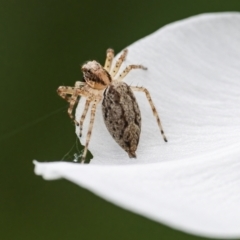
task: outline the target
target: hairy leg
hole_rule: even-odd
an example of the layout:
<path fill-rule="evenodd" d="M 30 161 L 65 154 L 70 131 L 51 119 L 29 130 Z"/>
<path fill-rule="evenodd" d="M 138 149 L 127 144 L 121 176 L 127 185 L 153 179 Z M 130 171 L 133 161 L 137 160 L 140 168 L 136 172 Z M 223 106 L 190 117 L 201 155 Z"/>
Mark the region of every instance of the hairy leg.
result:
<path fill-rule="evenodd" d="M 108 71 L 109 72 L 111 68 L 112 63 L 114 56 L 114 50 L 109 48 L 108 50 L 107 48 L 107 54 L 105 62 L 104 69 Z"/>
<path fill-rule="evenodd" d="M 72 114 L 73 109 L 77 102 L 79 98 L 79 96 L 78 92 L 81 87 L 85 85 L 85 83 L 78 81 L 75 82 L 75 87 L 65 87 L 65 93 L 69 95 L 71 95 L 71 97 L 68 97 L 66 94 L 65 98 L 69 103 L 68 114 L 71 119 L 76 123 L 74 124 L 78 124 L 77 122 Z"/>
<path fill-rule="evenodd" d="M 127 74 L 133 69 L 140 69 L 147 70 L 147 68 L 141 65 L 130 65 L 128 66 L 124 69 L 124 70 L 119 76 L 117 80 L 117 81 L 121 81 L 124 77 L 126 77 Z"/>
<path fill-rule="evenodd" d="M 68 102 L 70 102 L 71 96 L 72 95 L 74 91 L 74 87 L 62 86 L 60 86 L 57 90 L 58 95 Z"/>
<path fill-rule="evenodd" d="M 90 121 L 88 130 L 87 134 L 85 147 L 84 150 L 81 161 L 81 163 L 84 163 L 85 161 L 86 156 L 88 147 L 90 140 L 92 132 L 94 120 L 95 119 L 96 107 L 99 101 L 95 100 L 93 104 L 92 103 L 91 114 Z"/>
<path fill-rule="evenodd" d="M 113 79 L 114 77 L 118 72 L 122 64 L 122 63 L 125 59 L 128 51 L 127 50 L 126 48 L 124 51 L 123 49 L 123 52 L 120 56 L 118 60 L 113 68 L 110 73 L 112 77 Z"/>
<path fill-rule="evenodd" d="M 79 137 L 83 136 L 82 135 L 83 123 L 84 121 L 89 108 L 90 102 L 91 101 L 87 99 L 85 105 L 84 110 L 80 119 L 79 124 L 76 125 L 79 125 L 80 129 Z"/>
<path fill-rule="evenodd" d="M 154 105 L 149 92 L 146 88 L 142 87 L 135 87 L 131 86 L 131 89 L 134 91 L 144 92 L 145 93 L 151 107 L 154 115 L 155 116 L 162 135 L 165 142 L 167 142 L 167 139 L 164 133 L 161 123 L 159 116 Z"/>
<path fill-rule="evenodd" d="M 77 93 L 74 91 L 73 95 L 71 97 L 69 106 L 68 110 L 68 114 L 71 119 L 75 122 L 76 125 L 77 123 L 77 122 L 72 114 L 73 109 L 76 104 L 79 97 Z"/>
<path fill-rule="evenodd" d="M 70 102 L 71 98 L 71 96 L 74 92 L 74 89 L 77 88 L 82 88 L 80 87 L 86 85 L 86 83 L 78 81 L 77 82 L 76 80 L 75 85 L 74 87 L 66 86 L 60 86 L 57 90 L 58 95 L 68 102 Z"/>

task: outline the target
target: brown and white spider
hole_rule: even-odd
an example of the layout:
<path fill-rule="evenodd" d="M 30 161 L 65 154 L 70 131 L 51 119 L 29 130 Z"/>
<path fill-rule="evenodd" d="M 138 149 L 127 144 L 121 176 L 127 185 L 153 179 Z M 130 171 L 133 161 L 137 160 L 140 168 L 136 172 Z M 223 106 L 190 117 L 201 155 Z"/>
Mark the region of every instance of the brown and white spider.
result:
<path fill-rule="evenodd" d="M 148 69 L 141 65 L 129 65 L 122 71 L 116 79 L 115 77 L 127 55 L 127 50 L 124 50 L 113 68 L 111 68 L 114 56 L 114 52 L 113 49 L 108 49 L 104 67 L 94 60 L 88 62 L 82 66 L 82 69 L 84 82 L 77 81 L 74 87 L 60 86 L 57 91 L 62 98 L 69 102 L 68 114 L 80 128 L 80 138 L 82 133 L 83 123 L 90 106 L 91 104 L 91 113 L 84 151 L 82 156 L 81 163 L 84 163 L 92 131 L 97 104 L 102 100 L 102 112 L 105 124 L 109 132 L 115 140 L 128 154 L 130 158 L 136 158 L 136 152 L 139 140 L 141 129 L 141 114 L 135 97 L 132 91 L 139 91 L 145 93 L 156 119 L 162 135 L 165 142 L 167 142 L 158 114 L 147 89 L 143 87 L 129 86 L 121 80 L 133 69 L 141 69 L 145 70 Z M 82 96 L 86 98 L 86 103 L 81 118 L 76 121 L 72 114 L 74 106 L 78 101 L 79 96 Z"/>

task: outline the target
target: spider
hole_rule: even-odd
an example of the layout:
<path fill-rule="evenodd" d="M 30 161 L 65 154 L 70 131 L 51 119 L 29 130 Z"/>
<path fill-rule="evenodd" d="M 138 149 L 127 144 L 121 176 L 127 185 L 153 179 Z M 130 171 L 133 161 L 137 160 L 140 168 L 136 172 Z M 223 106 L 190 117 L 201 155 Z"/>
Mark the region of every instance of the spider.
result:
<path fill-rule="evenodd" d="M 64 99 L 69 102 L 68 115 L 80 128 L 79 135 L 81 138 L 84 120 L 90 107 L 91 111 L 90 121 L 87 134 L 85 147 L 82 156 L 81 163 L 84 163 L 88 147 L 92 132 L 94 121 L 97 104 L 102 100 L 102 113 L 105 124 L 109 132 L 115 140 L 128 154 L 130 158 L 136 158 L 136 152 L 139 140 L 141 129 L 141 116 L 138 104 L 132 91 L 144 92 L 155 116 L 163 138 L 166 143 L 167 141 L 159 117 L 148 90 L 144 87 L 130 86 L 122 81 L 125 76 L 133 69 L 140 69 L 147 70 L 147 68 L 141 65 L 128 65 L 115 79 L 115 77 L 127 55 L 127 49 L 125 49 L 113 67 L 112 66 L 114 55 L 113 49 L 107 49 L 105 65 L 101 66 L 96 60 L 89 61 L 82 66 L 83 78 L 83 82 L 76 81 L 74 87 L 65 86 L 61 86 L 57 89 L 57 93 Z M 86 102 L 80 119 L 76 120 L 72 114 L 74 106 L 77 103 L 80 96 L 86 97 Z"/>

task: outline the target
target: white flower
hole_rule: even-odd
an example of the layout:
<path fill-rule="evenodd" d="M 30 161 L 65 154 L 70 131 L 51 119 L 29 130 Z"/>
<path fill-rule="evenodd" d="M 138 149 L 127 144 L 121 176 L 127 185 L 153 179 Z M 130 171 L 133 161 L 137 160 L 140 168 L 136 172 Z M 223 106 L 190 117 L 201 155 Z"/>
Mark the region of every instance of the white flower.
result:
<path fill-rule="evenodd" d="M 169 143 L 165 143 L 162 139 L 155 119 L 144 94 L 138 92 L 136 96 L 142 113 L 142 131 L 136 159 L 129 159 L 127 154 L 120 148 L 107 131 L 103 122 L 100 105 L 97 112 L 92 137 L 89 148 L 94 157 L 90 165 L 81 165 L 61 162 L 47 163 L 40 163 L 35 161 L 35 173 L 48 180 L 62 178 L 67 179 L 122 207 L 180 230 L 201 236 L 227 238 L 240 237 L 240 13 L 223 13 L 219 14 L 204 14 L 171 24 L 140 40 L 128 47 L 129 53 L 125 64 L 142 64 L 148 67 L 148 71 L 134 70 L 124 79 L 128 84 L 144 86 L 148 89 L 157 108 Z M 82 100 L 78 107 L 78 115 L 81 110 Z M 84 124 L 86 130 L 89 117 Z"/>

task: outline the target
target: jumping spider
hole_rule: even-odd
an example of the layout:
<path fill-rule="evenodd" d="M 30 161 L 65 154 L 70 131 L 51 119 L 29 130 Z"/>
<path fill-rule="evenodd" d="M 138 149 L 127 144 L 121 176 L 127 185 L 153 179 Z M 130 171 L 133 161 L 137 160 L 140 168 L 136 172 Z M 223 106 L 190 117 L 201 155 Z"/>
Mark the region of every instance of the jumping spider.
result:
<path fill-rule="evenodd" d="M 102 113 L 105 124 L 109 132 L 115 140 L 128 154 L 130 158 L 136 158 L 136 152 L 139 140 L 141 129 L 141 114 L 135 97 L 132 91 L 139 91 L 145 93 L 156 119 L 162 135 L 165 142 L 167 142 L 158 114 L 147 89 L 143 87 L 133 86 L 129 86 L 121 80 L 133 69 L 141 69 L 146 70 L 148 69 L 141 65 L 129 65 L 122 71 L 116 79 L 115 77 L 127 55 L 127 50 L 124 50 L 122 54 L 119 58 L 114 67 L 111 68 L 112 62 L 114 57 L 114 53 L 113 49 L 108 49 L 104 67 L 94 60 L 88 62 L 82 66 L 83 78 L 84 82 L 77 81 L 74 87 L 64 86 L 60 86 L 56 92 L 64 99 L 69 102 L 68 114 L 80 128 L 80 138 L 82 134 L 83 123 L 90 106 L 91 104 L 91 114 L 84 151 L 82 156 L 81 163 L 84 163 L 91 135 L 94 121 L 97 104 L 102 100 Z M 79 121 L 75 120 L 72 114 L 74 106 L 78 101 L 79 96 L 82 96 L 86 98 L 85 106 L 81 117 Z"/>

